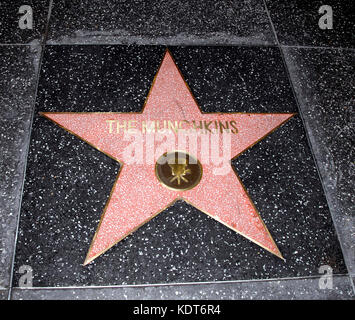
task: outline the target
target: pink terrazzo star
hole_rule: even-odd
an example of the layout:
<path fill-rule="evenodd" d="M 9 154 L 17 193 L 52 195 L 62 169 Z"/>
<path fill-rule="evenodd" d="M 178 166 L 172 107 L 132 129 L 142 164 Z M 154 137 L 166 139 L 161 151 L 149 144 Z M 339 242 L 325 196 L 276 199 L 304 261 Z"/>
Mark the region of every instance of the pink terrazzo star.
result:
<path fill-rule="evenodd" d="M 235 157 L 256 143 L 291 118 L 294 114 L 277 113 L 269 114 L 237 113 L 202 113 L 172 58 L 171 53 L 167 50 L 153 83 L 142 113 L 80 113 L 46 112 L 42 114 L 66 130 L 87 142 L 92 146 L 121 163 L 121 169 L 110 195 L 86 258 L 84 265 L 89 263 L 169 206 L 178 199 L 183 199 L 203 212 L 279 257 L 283 259 L 281 254 L 248 195 L 240 179 L 233 170 L 217 175 L 215 171 L 216 165 L 210 162 L 205 163 L 201 161 L 201 147 L 193 155 L 202 162 L 203 172 L 200 182 L 190 190 L 182 191 L 169 189 L 160 182 L 155 174 L 155 162 L 165 152 L 180 150 L 175 140 L 173 147 L 167 146 L 152 156 L 152 161 L 145 160 L 141 163 L 132 163 L 124 161 L 128 146 L 133 142 L 123 137 L 129 130 L 139 130 L 150 121 L 163 123 L 164 120 L 172 120 L 185 128 L 191 128 L 193 119 L 197 123 L 233 123 L 234 133 L 230 132 L 230 144 L 231 158 Z M 151 148 L 147 139 L 142 140 L 144 150 Z M 168 134 L 177 135 L 174 130 L 168 130 Z M 202 134 L 209 135 L 214 134 L 207 131 Z M 211 144 L 208 151 L 215 147 Z M 160 134 L 155 131 L 155 138 Z"/>

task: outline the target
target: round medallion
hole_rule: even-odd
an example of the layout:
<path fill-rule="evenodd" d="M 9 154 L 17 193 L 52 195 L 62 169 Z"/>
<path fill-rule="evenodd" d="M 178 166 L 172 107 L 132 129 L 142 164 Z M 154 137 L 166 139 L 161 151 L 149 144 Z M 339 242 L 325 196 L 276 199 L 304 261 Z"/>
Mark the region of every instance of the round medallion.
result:
<path fill-rule="evenodd" d="M 185 152 L 181 151 L 173 151 L 171 152 L 165 153 L 161 156 L 158 159 L 155 166 L 155 173 L 159 181 L 167 188 L 179 191 L 183 191 L 191 189 L 197 185 L 200 181 L 202 176 L 202 167 L 199 161 L 194 157 Z"/>

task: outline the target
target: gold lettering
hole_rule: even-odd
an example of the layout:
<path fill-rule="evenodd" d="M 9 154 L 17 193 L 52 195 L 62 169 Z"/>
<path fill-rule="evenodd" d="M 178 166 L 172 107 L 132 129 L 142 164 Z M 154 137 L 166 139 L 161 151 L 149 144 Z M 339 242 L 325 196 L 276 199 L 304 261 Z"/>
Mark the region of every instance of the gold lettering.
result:
<path fill-rule="evenodd" d="M 143 121 L 142 124 L 142 132 L 144 133 L 149 132 L 147 133 L 155 132 L 155 121 L 148 121 L 148 123 L 145 122 L 147 121 Z M 149 126 L 150 123 L 150 128 Z"/>
<path fill-rule="evenodd" d="M 231 129 L 231 131 L 233 134 L 237 134 L 238 133 L 238 129 L 236 125 L 236 121 L 232 120 L 231 122 L 230 120 L 230 124 L 233 129 Z"/>
<path fill-rule="evenodd" d="M 226 125 L 223 125 L 221 121 L 219 121 L 219 125 L 220 133 L 223 133 L 223 130 L 229 130 L 229 128 L 228 121 L 225 122 Z"/>
<path fill-rule="evenodd" d="M 117 120 L 106 120 L 106 123 L 110 124 L 109 125 L 109 133 L 112 133 L 113 129 L 112 124 L 113 126 L 113 123 Z"/>
<path fill-rule="evenodd" d="M 173 121 L 168 120 L 168 129 L 170 129 L 176 133 L 178 132 L 179 126 L 178 121 L 175 121 L 174 125 L 172 122 Z"/>
<path fill-rule="evenodd" d="M 197 130 L 198 129 L 203 129 L 203 125 L 201 120 L 200 122 L 200 125 L 198 126 L 196 126 L 196 121 L 194 120 L 192 121 L 193 125 L 193 129 Z"/>
<path fill-rule="evenodd" d="M 183 131 L 187 129 L 188 128 L 184 128 L 183 126 L 183 123 L 185 123 L 189 124 L 189 121 L 187 120 L 183 120 L 179 122 L 179 130 Z"/>
<path fill-rule="evenodd" d="M 213 132 L 209 129 L 209 127 L 212 123 L 213 121 L 208 122 L 204 121 L 204 125 L 205 131 Z"/>
<path fill-rule="evenodd" d="M 128 130 L 126 130 L 130 133 L 134 133 L 135 131 L 136 126 L 137 125 L 133 124 L 137 122 L 137 120 L 129 120 L 128 123 Z"/>
<path fill-rule="evenodd" d="M 157 132 L 164 133 L 166 128 L 166 120 L 163 120 L 163 126 L 161 126 L 160 120 L 157 120 L 156 123 L 156 128 Z"/>
<path fill-rule="evenodd" d="M 120 128 L 123 128 L 125 132 L 127 128 L 126 123 L 126 122 L 124 119 L 123 124 L 124 125 L 120 125 L 119 121 L 117 121 L 116 126 L 116 133 L 119 133 L 120 132 Z"/>
<path fill-rule="evenodd" d="M 141 125 L 141 129 L 142 133 L 160 132 L 162 133 L 168 130 L 174 131 L 176 133 L 180 130 L 200 130 L 204 133 L 216 133 L 219 131 L 221 134 L 225 131 L 230 132 L 234 134 L 238 133 L 237 123 L 235 120 L 227 121 L 211 120 L 213 121 L 199 120 L 146 120 L 148 121 L 143 120 Z M 124 120 L 120 122 L 117 120 L 106 120 L 108 127 L 108 133 L 114 133 L 114 130 L 118 133 L 125 131 L 132 133 L 136 132 L 138 120 Z M 116 130 L 114 129 L 116 126 Z"/>

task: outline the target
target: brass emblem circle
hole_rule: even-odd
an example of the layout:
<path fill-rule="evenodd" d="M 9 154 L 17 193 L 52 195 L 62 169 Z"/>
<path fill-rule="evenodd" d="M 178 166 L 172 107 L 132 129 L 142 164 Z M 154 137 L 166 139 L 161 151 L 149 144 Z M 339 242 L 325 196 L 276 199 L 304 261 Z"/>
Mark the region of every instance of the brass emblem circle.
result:
<path fill-rule="evenodd" d="M 200 181 L 202 177 L 202 167 L 200 163 L 196 158 L 185 152 L 181 151 L 173 151 L 171 152 L 165 153 L 161 156 L 158 159 L 155 166 L 155 173 L 158 180 L 166 187 L 173 190 L 181 191 L 185 191 L 194 188 Z"/>

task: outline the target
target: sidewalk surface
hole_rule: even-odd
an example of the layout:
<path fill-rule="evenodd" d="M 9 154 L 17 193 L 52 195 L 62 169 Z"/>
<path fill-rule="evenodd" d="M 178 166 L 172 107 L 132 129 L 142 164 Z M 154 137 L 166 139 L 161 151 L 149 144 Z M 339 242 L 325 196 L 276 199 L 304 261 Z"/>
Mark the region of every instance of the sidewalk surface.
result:
<path fill-rule="evenodd" d="M 9 0 L 0 2 L 0 148 L 0 299 L 354 299 L 355 260 L 354 235 L 354 140 L 355 54 L 353 1 L 326 1 L 333 11 L 333 29 L 321 29 L 319 25 L 321 1 L 244 0 L 212 1 L 99 1 L 33 0 L 26 3 L 32 7 L 33 29 L 21 29 L 19 25 L 21 1 Z M 293 118 L 231 162 L 286 261 L 280 259 L 183 201 L 178 201 L 87 266 L 82 265 L 119 170 L 120 164 L 41 116 L 39 112 L 140 112 L 167 47 L 203 112 L 296 113 Z M 32 273 L 32 287 L 22 283 L 24 273 Z"/>

